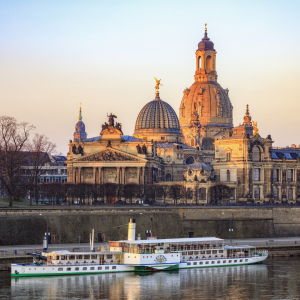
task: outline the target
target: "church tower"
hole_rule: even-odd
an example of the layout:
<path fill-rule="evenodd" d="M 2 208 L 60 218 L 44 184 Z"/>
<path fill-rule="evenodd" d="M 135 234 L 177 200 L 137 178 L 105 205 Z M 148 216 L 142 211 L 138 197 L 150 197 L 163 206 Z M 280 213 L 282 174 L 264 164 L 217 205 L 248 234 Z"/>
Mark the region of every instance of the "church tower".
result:
<path fill-rule="evenodd" d="M 87 133 L 85 131 L 85 125 L 82 121 L 82 114 L 81 109 L 81 105 L 80 103 L 79 118 L 78 116 L 79 121 L 77 123 L 75 127 L 75 131 L 73 136 L 73 140 L 74 142 L 77 141 L 86 140 L 87 138 Z"/>
<path fill-rule="evenodd" d="M 205 150 L 214 150 L 214 144 L 215 136 L 220 133 L 225 134 L 231 131 L 233 126 L 232 119 L 232 105 L 228 95 L 229 91 L 221 87 L 217 81 L 216 60 L 216 51 L 213 43 L 208 36 L 206 23 L 204 36 L 198 44 L 198 48 L 195 53 L 196 57 L 196 69 L 194 79 L 195 81 L 190 88 L 186 88 L 181 102 L 179 116 L 180 128 L 184 139 L 184 143 L 194 147 L 198 146 Z"/>

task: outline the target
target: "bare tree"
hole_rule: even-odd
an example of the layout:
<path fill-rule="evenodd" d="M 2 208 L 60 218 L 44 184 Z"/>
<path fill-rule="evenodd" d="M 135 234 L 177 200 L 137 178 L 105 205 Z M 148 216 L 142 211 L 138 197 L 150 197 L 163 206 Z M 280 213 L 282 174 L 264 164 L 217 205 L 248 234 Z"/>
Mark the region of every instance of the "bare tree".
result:
<path fill-rule="evenodd" d="M 38 205 L 39 185 L 39 180 L 41 175 L 48 171 L 44 167 L 46 162 L 50 162 L 49 155 L 55 150 L 56 146 L 54 143 L 50 142 L 48 138 L 44 135 L 35 134 L 35 135 L 31 143 L 30 142 L 28 148 L 29 152 L 28 159 L 28 168 L 30 171 L 29 179 L 33 189 L 34 196 L 36 201 L 36 205 Z M 32 197 L 30 197 L 30 204 L 31 206 Z"/>
<path fill-rule="evenodd" d="M 170 186 L 168 185 L 159 185 L 157 188 L 157 196 L 162 197 L 163 197 L 164 203 L 164 204 L 166 203 L 166 199 L 169 195 L 170 190 Z"/>
<path fill-rule="evenodd" d="M 132 205 L 132 200 L 137 194 L 137 184 L 125 184 L 124 187 L 124 191 L 125 201 L 126 203 L 126 198 L 129 198 L 130 202 L 130 205 Z"/>
<path fill-rule="evenodd" d="M 172 198 L 174 201 L 174 205 L 178 205 L 177 204 L 178 199 L 180 199 L 182 195 L 182 186 L 180 185 L 175 184 L 175 185 L 170 186 L 169 194 L 170 198 Z"/>
<path fill-rule="evenodd" d="M 11 207 L 14 199 L 15 195 L 19 194 L 23 186 L 24 179 L 22 167 L 27 164 L 28 154 L 27 149 L 30 132 L 35 128 L 34 126 L 24 122 L 18 123 L 14 117 L 2 116 L 0 119 L 0 177 L 1 183 L 7 192 L 9 197 L 9 207 Z"/>

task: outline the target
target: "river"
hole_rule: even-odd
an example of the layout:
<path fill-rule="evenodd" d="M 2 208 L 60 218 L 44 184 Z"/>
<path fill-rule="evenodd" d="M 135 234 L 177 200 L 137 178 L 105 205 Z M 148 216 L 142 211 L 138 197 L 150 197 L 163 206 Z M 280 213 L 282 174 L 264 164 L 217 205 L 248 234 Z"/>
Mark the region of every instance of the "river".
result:
<path fill-rule="evenodd" d="M 199 269 L 181 270 L 169 272 L 141 273 L 117 273 L 90 275 L 45 277 L 34 277 L 11 279 L 9 272 L 0 272 L 0 299 L 37 299 L 41 300 L 46 299 L 125 299 L 131 300 L 140 299 L 150 300 L 157 299 L 256 299 L 300 299 L 300 258 L 268 258 L 263 264 L 231 267 L 222 267 Z"/>

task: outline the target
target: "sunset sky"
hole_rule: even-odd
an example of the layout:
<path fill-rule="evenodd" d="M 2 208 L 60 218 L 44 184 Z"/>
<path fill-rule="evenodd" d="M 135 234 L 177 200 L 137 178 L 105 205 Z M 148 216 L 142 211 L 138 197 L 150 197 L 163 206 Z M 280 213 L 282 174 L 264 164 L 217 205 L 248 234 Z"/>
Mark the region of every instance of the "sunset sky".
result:
<path fill-rule="evenodd" d="M 187 1 L 100 1 L 78 1 L 74 0 L 52 1 L 32 1 L 0 0 L 0 87 L 1 115 L 13 116 L 19 121 L 26 121 L 36 125 L 36 132 L 45 134 L 56 144 L 59 152 L 66 156 L 68 149 L 68 141 L 72 139 L 78 117 L 79 104 L 82 103 L 83 120 L 89 137 L 98 136 L 101 130 L 101 124 L 107 121 L 106 114 L 112 112 L 122 124 L 124 135 L 132 135 L 137 115 L 144 105 L 155 98 L 154 77 L 161 79 L 161 99 L 169 103 L 178 114 L 184 89 L 194 83 L 195 51 L 204 34 L 204 24 L 208 22 L 208 36 L 214 43 L 217 54 L 216 66 L 219 84 L 224 88 L 229 88 L 229 94 L 233 107 L 233 118 L 235 126 L 242 122 L 247 103 L 253 120 L 257 121 L 261 137 L 271 134 L 275 146 L 300 145 L 300 95 L 299 91 L 300 73 L 300 1 L 232 1 Z"/>

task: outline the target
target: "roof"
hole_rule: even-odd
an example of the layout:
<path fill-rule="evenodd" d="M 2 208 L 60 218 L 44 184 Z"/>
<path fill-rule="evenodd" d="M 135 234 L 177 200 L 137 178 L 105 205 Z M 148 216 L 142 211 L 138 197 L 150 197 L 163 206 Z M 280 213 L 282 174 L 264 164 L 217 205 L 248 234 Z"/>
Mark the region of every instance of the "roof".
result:
<path fill-rule="evenodd" d="M 200 242 L 219 241 L 223 241 L 223 239 L 221 239 L 213 237 L 205 237 L 203 238 L 184 238 L 164 239 L 160 239 L 140 240 L 136 240 L 132 241 L 126 240 L 115 241 L 113 242 L 118 242 L 132 244 L 149 244 L 168 243 L 187 243 Z"/>
<path fill-rule="evenodd" d="M 274 159 L 283 159 L 284 156 L 286 160 L 296 160 L 298 156 L 299 158 L 300 156 L 300 150 L 293 150 L 292 148 L 289 148 L 285 149 L 271 149 L 271 158 Z"/>
<path fill-rule="evenodd" d="M 122 137 L 125 141 L 126 142 L 132 142 L 139 141 L 139 138 L 136 138 L 132 136 L 128 135 L 121 135 L 121 139 Z M 102 136 L 98 136 L 90 138 L 89 138 L 83 141 L 86 142 L 97 142 L 100 138 L 101 140 Z"/>
<path fill-rule="evenodd" d="M 180 149 L 191 149 L 195 150 L 195 147 L 190 146 L 182 143 L 177 143 L 165 142 L 159 143 L 158 141 L 157 146 L 159 146 L 161 148 L 167 148 L 180 147 Z"/>
<path fill-rule="evenodd" d="M 256 248 L 253 246 L 246 245 L 234 246 L 229 246 L 227 245 L 223 248 L 228 249 L 234 249 L 249 248 Z"/>

